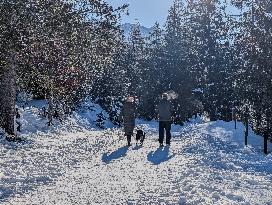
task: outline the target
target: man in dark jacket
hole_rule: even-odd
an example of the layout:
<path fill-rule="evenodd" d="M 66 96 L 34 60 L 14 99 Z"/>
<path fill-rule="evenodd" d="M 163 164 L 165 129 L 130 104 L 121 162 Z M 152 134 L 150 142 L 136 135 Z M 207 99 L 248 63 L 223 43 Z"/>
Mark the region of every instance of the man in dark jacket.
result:
<path fill-rule="evenodd" d="M 160 102 L 157 107 L 159 122 L 159 140 L 160 146 L 163 146 L 164 136 L 164 129 L 166 132 L 166 144 L 169 145 L 170 145 L 171 135 L 171 125 L 172 121 L 171 112 L 172 107 L 170 102 L 168 99 L 168 95 L 167 93 L 163 93 L 162 96 L 162 98 Z"/>
<path fill-rule="evenodd" d="M 131 144 L 131 136 L 133 135 L 133 131 L 135 127 L 135 107 L 134 98 L 132 97 L 128 97 L 126 101 L 123 106 L 122 112 L 121 114 L 123 118 L 124 128 L 125 136 L 126 134 L 127 138 L 128 146 L 132 145 Z"/>

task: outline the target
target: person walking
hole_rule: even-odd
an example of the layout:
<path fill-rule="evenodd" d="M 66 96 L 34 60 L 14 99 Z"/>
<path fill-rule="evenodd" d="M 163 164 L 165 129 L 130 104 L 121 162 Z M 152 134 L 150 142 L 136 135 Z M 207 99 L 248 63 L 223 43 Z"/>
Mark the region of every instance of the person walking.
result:
<path fill-rule="evenodd" d="M 131 138 L 133 134 L 133 131 L 135 127 L 135 106 L 134 97 L 128 97 L 126 101 L 123 106 L 122 112 L 121 114 L 123 118 L 124 128 L 125 136 L 127 136 L 127 140 L 128 146 L 131 146 Z"/>
<path fill-rule="evenodd" d="M 172 107 L 171 103 L 168 99 L 168 95 L 167 93 L 163 93 L 162 96 L 162 98 L 157 107 L 159 122 L 159 140 L 160 146 L 163 146 L 164 136 L 164 132 L 166 132 L 166 145 L 170 146 L 171 137 L 171 133 L 172 115 L 171 116 Z"/>

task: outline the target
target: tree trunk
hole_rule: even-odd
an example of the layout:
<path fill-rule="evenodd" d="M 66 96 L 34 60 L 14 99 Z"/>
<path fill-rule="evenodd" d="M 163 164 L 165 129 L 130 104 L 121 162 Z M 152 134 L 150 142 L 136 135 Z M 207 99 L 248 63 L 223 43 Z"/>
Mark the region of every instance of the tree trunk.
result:
<path fill-rule="evenodd" d="M 0 126 L 4 129 L 6 133 L 10 135 L 14 135 L 14 121 L 15 111 L 16 89 L 16 75 L 15 66 L 16 64 L 14 54 L 13 54 L 7 62 L 7 64 L 4 64 L 0 65 Z"/>

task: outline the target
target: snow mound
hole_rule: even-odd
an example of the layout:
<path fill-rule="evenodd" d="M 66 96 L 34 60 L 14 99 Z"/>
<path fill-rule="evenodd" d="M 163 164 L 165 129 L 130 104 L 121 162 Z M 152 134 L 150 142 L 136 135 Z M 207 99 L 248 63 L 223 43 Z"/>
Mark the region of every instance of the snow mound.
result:
<path fill-rule="evenodd" d="M 99 105 L 94 103 L 89 100 L 87 100 L 81 104 L 80 108 L 76 114 L 75 112 L 75 118 L 83 124 L 93 128 L 99 128 L 97 127 L 104 128 L 111 128 L 115 127 L 111 121 L 109 120 L 109 116 Z"/>

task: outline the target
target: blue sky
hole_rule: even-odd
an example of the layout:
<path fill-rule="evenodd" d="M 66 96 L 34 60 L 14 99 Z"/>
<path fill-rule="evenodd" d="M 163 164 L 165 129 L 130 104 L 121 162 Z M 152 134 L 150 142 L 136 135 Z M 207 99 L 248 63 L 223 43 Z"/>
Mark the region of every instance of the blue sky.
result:
<path fill-rule="evenodd" d="M 123 15 L 122 19 L 122 23 L 135 23 L 136 19 L 144 26 L 149 27 L 153 26 L 156 21 L 158 21 L 162 26 L 165 22 L 168 14 L 168 11 L 173 2 L 173 0 L 107 0 L 105 1 L 109 2 L 112 6 L 117 7 L 125 3 L 129 3 L 129 11 L 130 15 L 129 16 Z"/>

